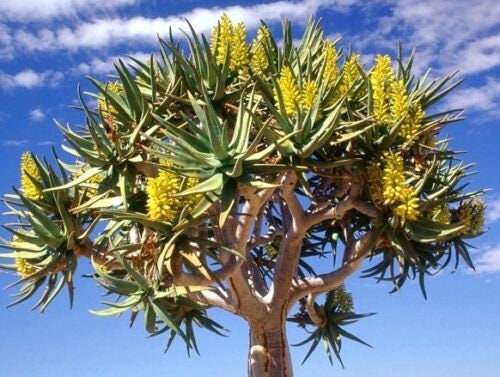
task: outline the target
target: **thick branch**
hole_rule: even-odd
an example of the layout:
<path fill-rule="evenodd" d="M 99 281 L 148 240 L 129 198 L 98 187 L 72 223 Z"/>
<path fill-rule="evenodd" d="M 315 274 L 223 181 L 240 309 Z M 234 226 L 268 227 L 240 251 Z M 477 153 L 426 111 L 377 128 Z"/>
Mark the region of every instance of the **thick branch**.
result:
<path fill-rule="evenodd" d="M 280 194 L 285 204 L 285 209 L 289 212 L 291 223 L 285 228 L 286 232 L 281 242 L 279 254 L 272 286 L 265 300 L 267 302 L 272 302 L 272 306 L 278 308 L 287 300 L 288 294 L 293 280 L 297 272 L 305 230 L 305 217 L 304 212 L 295 194 L 295 189 L 297 182 L 297 176 L 295 172 L 288 172 L 284 177 Z"/>
<path fill-rule="evenodd" d="M 220 308 L 228 311 L 233 313 L 237 313 L 237 309 L 234 304 L 232 299 L 226 290 L 222 288 L 214 287 L 209 289 L 197 292 L 189 293 L 187 296 L 194 301 L 214 307 Z"/>
<path fill-rule="evenodd" d="M 241 315 L 246 316 L 250 315 L 255 312 L 264 310 L 262 299 L 262 294 L 265 287 L 257 267 L 253 262 L 248 243 L 257 216 L 276 189 L 267 189 L 258 191 L 246 186 L 241 186 L 240 191 L 246 201 L 238 216 L 230 216 L 227 221 L 236 226 L 224 227 L 223 232 L 224 240 L 230 243 L 231 247 L 246 257 L 246 261 L 240 261 L 239 266 L 229 278 L 229 284 L 236 307 Z"/>
<path fill-rule="evenodd" d="M 330 291 L 338 287 L 350 276 L 360 268 L 364 260 L 371 252 L 371 245 L 375 239 L 379 236 L 380 232 L 377 228 L 363 235 L 360 239 L 354 241 L 347 247 L 345 261 L 341 267 L 331 272 L 314 277 L 312 276 L 301 279 L 295 282 L 292 287 L 290 295 L 289 308 L 294 303 L 301 298 L 311 294 L 315 294 Z"/>
<path fill-rule="evenodd" d="M 323 308 L 316 308 L 315 303 L 316 294 L 310 294 L 307 296 L 306 303 L 306 309 L 308 314 L 310 318 L 315 324 L 319 326 L 323 326 L 325 324 L 325 320 L 324 311 L 322 312 Z"/>
<path fill-rule="evenodd" d="M 208 286 L 228 278 L 240 267 L 241 259 L 233 255 L 217 270 L 210 273 L 211 277 L 209 278 L 201 275 L 189 273 L 182 271 L 182 257 L 179 255 L 175 255 L 172 259 L 171 263 L 169 265 L 169 269 L 171 274 L 170 278 L 173 284 L 180 286 L 186 286 L 197 285 Z"/>

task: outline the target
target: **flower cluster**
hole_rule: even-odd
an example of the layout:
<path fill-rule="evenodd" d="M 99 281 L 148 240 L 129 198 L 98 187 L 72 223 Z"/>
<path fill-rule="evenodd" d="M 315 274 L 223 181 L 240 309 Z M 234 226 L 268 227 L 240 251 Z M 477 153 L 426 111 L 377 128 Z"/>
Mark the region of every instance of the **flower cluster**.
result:
<path fill-rule="evenodd" d="M 305 112 L 309 111 L 315 103 L 318 91 L 318 87 L 315 81 L 309 79 L 305 81 L 303 85 L 303 89 L 301 95 L 301 104 L 304 111 Z"/>
<path fill-rule="evenodd" d="M 411 104 L 407 92 L 406 86 L 403 80 L 396 80 L 391 86 L 391 101 L 392 103 L 390 111 L 390 118 L 393 125 L 397 124 L 398 122 L 402 122 L 399 131 L 399 135 L 407 142 L 412 143 L 419 131 L 424 118 L 424 113 L 420 104 L 420 103 Z"/>
<path fill-rule="evenodd" d="M 285 65 L 281 71 L 278 83 L 281 93 L 284 105 L 284 111 L 287 116 L 292 117 L 297 115 L 297 107 L 299 106 L 306 112 L 311 109 L 317 99 L 318 91 L 318 87 L 315 81 L 308 79 L 303 82 L 302 88 L 300 88 L 291 68 Z M 276 100 L 278 100 L 277 92 L 275 93 Z"/>
<path fill-rule="evenodd" d="M 394 74 L 392 69 L 392 65 L 390 57 L 386 55 L 377 55 L 374 66 L 370 76 L 370 81 L 372 89 L 373 103 L 373 113 L 378 125 L 388 124 L 391 118 L 389 108 L 390 93 L 394 80 Z"/>
<path fill-rule="evenodd" d="M 98 107 L 100 111 L 104 114 L 116 114 L 116 110 L 104 97 L 100 96 L 98 99 Z M 124 90 L 123 91 L 123 87 L 121 83 L 117 81 L 118 82 L 108 82 L 106 86 L 107 91 L 116 94 L 122 94 Z"/>
<path fill-rule="evenodd" d="M 459 233 L 459 235 L 478 235 L 483 231 L 484 223 L 485 209 L 485 205 L 483 201 L 479 199 L 473 199 L 462 203 L 457 210 L 455 210 L 454 216 L 464 227 Z"/>
<path fill-rule="evenodd" d="M 183 190 L 195 186 L 199 181 L 194 178 L 186 178 L 183 183 L 184 178 L 169 171 L 161 170 L 157 177 L 148 179 L 146 186 L 146 191 L 148 195 L 147 203 L 149 216 L 155 220 L 168 221 L 172 221 L 179 216 L 180 212 L 186 207 L 191 210 L 198 201 L 198 195 L 177 197 L 173 195 L 180 193 L 182 184 L 184 184 Z"/>
<path fill-rule="evenodd" d="M 240 22 L 233 26 L 233 23 L 227 14 L 223 14 L 220 19 L 218 25 L 213 28 L 211 39 L 211 49 L 216 58 L 218 64 L 224 64 L 229 51 L 230 64 L 229 69 L 242 75 L 246 74 L 250 60 L 249 53 L 250 53 L 248 44 L 246 42 L 246 29 L 244 23 Z"/>
<path fill-rule="evenodd" d="M 338 79 L 339 75 L 339 70 L 337 65 L 338 55 L 333 42 L 329 40 L 326 40 L 323 46 L 322 57 L 325 63 L 323 74 L 323 79 L 327 81 L 327 86 L 330 87 L 334 85 Z"/>
<path fill-rule="evenodd" d="M 339 88 L 339 94 L 342 95 L 348 92 L 359 78 L 361 76 L 359 70 L 359 64 L 360 54 L 352 54 L 346 61 L 343 67 L 342 72 L 342 79 Z M 353 96 L 349 95 L 349 96 L 350 99 Z"/>
<path fill-rule="evenodd" d="M 269 29 L 265 26 L 261 26 L 258 31 L 256 39 L 252 43 L 253 50 L 253 54 L 251 60 L 251 67 L 254 73 L 258 74 L 262 74 L 268 67 L 268 60 L 266 55 L 265 46 L 265 41 L 270 39 L 270 34 Z"/>
<path fill-rule="evenodd" d="M 39 170 L 37 165 L 31 153 L 29 152 L 24 152 L 21 157 L 21 190 L 23 194 L 27 199 L 34 200 L 39 200 L 43 198 L 43 193 L 40 187 L 35 182 L 40 182 L 41 178 Z"/>
<path fill-rule="evenodd" d="M 370 83 L 372 91 L 373 103 L 373 115 L 378 125 L 385 125 L 394 126 L 401 123 L 398 134 L 408 143 L 411 144 L 419 132 L 425 116 L 421 104 L 417 102 L 412 103 L 405 83 L 402 79 L 396 79 L 394 73 L 390 57 L 386 55 L 378 55 L 375 59 L 375 63 L 370 74 Z"/>
<path fill-rule="evenodd" d="M 329 292 L 328 292 L 326 300 L 328 306 L 332 307 L 336 307 L 336 312 L 347 313 L 352 313 L 354 306 L 352 295 L 346 290 L 345 285 L 342 284 L 337 288 Z"/>
<path fill-rule="evenodd" d="M 435 207 L 432 211 L 432 220 L 441 224 L 450 224 L 451 213 L 449 207 L 445 204 L 439 207 Z"/>
<path fill-rule="evenodd" d="M 294 75 L 290 67 L 286 66 L 281 70 L 280 76 L 278 82 L 281 92 L 284 105 L 284 109 L 282 109 L 286 114 L 288 116 L 292 116 L 296 115 L 297 111 L 297 101 L 299 101 L 301 97 L 299 87 L 296 80 Z"/>
<path fill-rule="evenodd" d="M 384 205 L 393 206 L 395 214 L 399 215 L 403 224 L 408 220 L 415 220 L 420 216 L 419 207 L 419 199 L 413 189 L 406 184 L 405 179 L 404 161 L 400 152 L 395 153 L 391 152 L 384 153 L 384 164 L 382 180 L 383 188 Z"/>
<path fill-rule="evenodd" d="M 367 176 L 368 188 L 372 201 L 377 205 L 382 205 L 384 201 L 384 197 L 382 187 L 382 172 L 379 163 L 371 163 L 367 168 Z"/>
<path fill-rule="evenodd" d="M 18 274 L 19 275 L 23 278 L 25 278 L 35 273 L 36 272 L 36 268 L 32 265 L 27 262 L 26 259 L 17 257 L 15 261 L 16 265 L 16 270 Z"/>

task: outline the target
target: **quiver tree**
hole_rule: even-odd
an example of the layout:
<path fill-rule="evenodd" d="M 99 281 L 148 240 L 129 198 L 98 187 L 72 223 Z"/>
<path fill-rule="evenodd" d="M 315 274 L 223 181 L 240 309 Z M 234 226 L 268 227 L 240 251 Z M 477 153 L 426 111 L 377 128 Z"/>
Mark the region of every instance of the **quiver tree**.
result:
<path fill-rule="evenodd" d="M 117 299 L 95 315 L 116 315 L 129 311 L 132 323 L 141 313 L 147 332 L 166 335 L 168 347 L 178 337 L 197 352 L 194 330 L 201 327 L 220 334 L 224 329 L 209 316 L 211 308 L 221 308 L 247 320 L 250 330 L 248 376 L 292 376 L 285 324 L 289 320 L 308 330 L 304 343 L 310 347 L 306 357 L 322 342 L 329 358 L 338 357 L 343 338 L 363 342 L 345 329 L 349 324 L 365 316 L 353 313 L 353 302 L 343 283 L 364 265 L 362 276 L 390 282 L 396 291 L 409 279 L 417 278 L 425 296 L 424 278 L 461 259 L 472 269 L 468 240 L 482 233 L 484 205 L 477 197 L 482 192 L 465 192 L 463 180 L 470 172 L 441 136 L 443 127 L 462 118 L 459 111 L 434 112 L 435 104 L 458 84 L 451 75 L 432 81 L 412 76 L 413 53 L 405 63 L 400 52 L 394 63 L 388 55 L 379 55 L 366 67 L 358 54 L 343 55 L 335 41 L 327 40 L 316 22 L 310 20 L 299 43 L 294 45 L 289 24 L 285 22 L 280 45 L 264 23 L 249 45 L 243 23 L 233 24 L 226 14 L 214 28 L 210 41 L 191 30 L 183 41 L 160 40 L 160 53 L 146 62 L 136 60 L 129 66 L 118 60 L 114 79 L 106 84 L 90 78 L 97 91 L 80 95 L 84 126 L 76 128 L 57 124 L 65 139 L 63 150 L 75 158 L 72 164 L 55 157 L 54 165 L 27 152 L 22 156 L 22 186 L 4 199 L 8 216 L 17 218 L 5 226 L 13 236 L 0 244 L 9 251 L 1 255 L 12 262 L 1 266 L 21 276 L 12 286 L 20 287 L 14 305 L 39 295 L 35 307 L 43 311 L 66 286 L 73 301 L 73 282 L 79 263 L 90 259 L 97 283 Z"/>

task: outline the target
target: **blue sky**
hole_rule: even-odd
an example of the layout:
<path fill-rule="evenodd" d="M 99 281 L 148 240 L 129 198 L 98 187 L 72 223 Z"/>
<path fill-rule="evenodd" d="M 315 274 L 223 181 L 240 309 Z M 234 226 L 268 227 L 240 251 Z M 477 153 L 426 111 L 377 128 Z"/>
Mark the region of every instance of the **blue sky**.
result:
<path fill-rule="evenodd" d="M 473 273 L 462 268 L 452 274 L 447 271 L 428 281 L 429 299 L 425 302 L 415 284 L 406 285 L 401 292 L 389 295 L 390 286 L 355 278 L 348 281 L 348 288 L 354 293 L 357 311 L 379 313 L 352 327 L 353 331 L 375 347 L 370 349 L 346 341 L 343 356 L 346 368 L 330 367 L 320 349 L 302 368 L 300 364 L 306 349 L 293 350 L 296 362 L 295 376 L 308 376 L 439 377 L 498 376 L 500 345 L 500 184 L 498 144 L 500 133 L 497 120 L 500 115 L 500 3 L 495 0 L 426 0 L 404 1 L 380 0 L 371 1 L 349 0 L 266 1 L 246 2 L 241 1 L 49 0 L 1 0 L 0 6 L 0 159 L 3 163 L 0 192 L 5 193 L 19 181 L 19 157 L 24 150 L 31 150 L 38 154 L 50 154 L 50 144 L 60 145 L 62 140 L 53 123 L 54 118 L 63 123 L 82 124 L 81 114 L 69 108 L 75 102 L 77 84 L 90 88 L 84 77 L 90 75 L 103 79 L 112 72 L 114 59 L 128 55 L 144 57 L 156 49 L 156 35 L 166 35 L 170 26 L 176 34 L 187 17 L 199 32 L 207 33 L 224 10 L 236 21 L 244 20 L 252 35 L 261 18 L 277 29 L 282 18 L 291 19 L 300 30 L 311 14 L 321 17 L 323 27 L 331 37 L 343 36 L 342 45 L 362 53 L 367 64 L 380 52 L 394 54 L 396 41 L 401 41 L 407 52 L 414 45 L 417 49 L 417 70 L 421 72 L 430 66 L 436 76 L 459 69 L 465 81 L 441 106 L 448 108 L 465 108 L 466 120 L 447 129 L 454 148 L 467 151 L 465 162 L 476 162 L 479 173 L 472 178 L 471 188 L 493 188 L 486 197 L 488 233 L 474 243 L 478 248 L 474 255 L 477 271 Z M 215 315 L 231 332 L 228 339 L 199 332 L 202 356 L 188 358 L 179 344 L 166 355 L 162 353 L 166 339 L 146 339 L 141 325 L 129 331 L 126 318 L 102 319 L 92 316 L 86 309 L 99 308 L 100 292 L 91 280 L 81 279 L 77 284 L 75 308 L 71 311 L 63 294 L 44 316 L 29 312 L 29 305 L 4 310 L 10 299 L 5 291 L 0 294 L 0 375 L 10 377 L 74 376 L 79 377 L 102 376 L 170 375 L 243 376 L 246 372 L 247 331 L 243 322 L 219 312 Z M 290 342 L 299 341 L 303 335 L 291 326 Z M 0 280 L 2 287 L 13 280 L 2 273 Z"/>

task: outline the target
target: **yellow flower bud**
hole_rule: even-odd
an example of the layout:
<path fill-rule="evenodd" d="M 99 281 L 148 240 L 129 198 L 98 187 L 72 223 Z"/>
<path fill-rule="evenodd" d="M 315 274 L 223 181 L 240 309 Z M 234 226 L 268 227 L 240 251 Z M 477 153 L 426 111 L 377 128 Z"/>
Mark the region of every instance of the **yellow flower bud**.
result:
<path fill-rule="evenodd" d="M 373 112 L 375 119 L 379 125 L 387 124 L 390 120 L 389 111 L 389 91 L 394 80 L 394 75 L 391 60 L 388 55 L 378 55 L 375 60 L 375 64 L 370 76 L 370 80 L 372 89 L 373 107 Z"/>
<path fill-rule="evenodd" d="M 27 152 L 24 152 L 21 157 L 21 190 L 24 196 L 29 199 L 34 200 L 39 200 L 43 198 L 43 194 L 41 189 L 32 181 L 34 180 L 40 182 L 41 180 L 40 171 L 39 173 L 38 167 L 31 153 Z"/>

